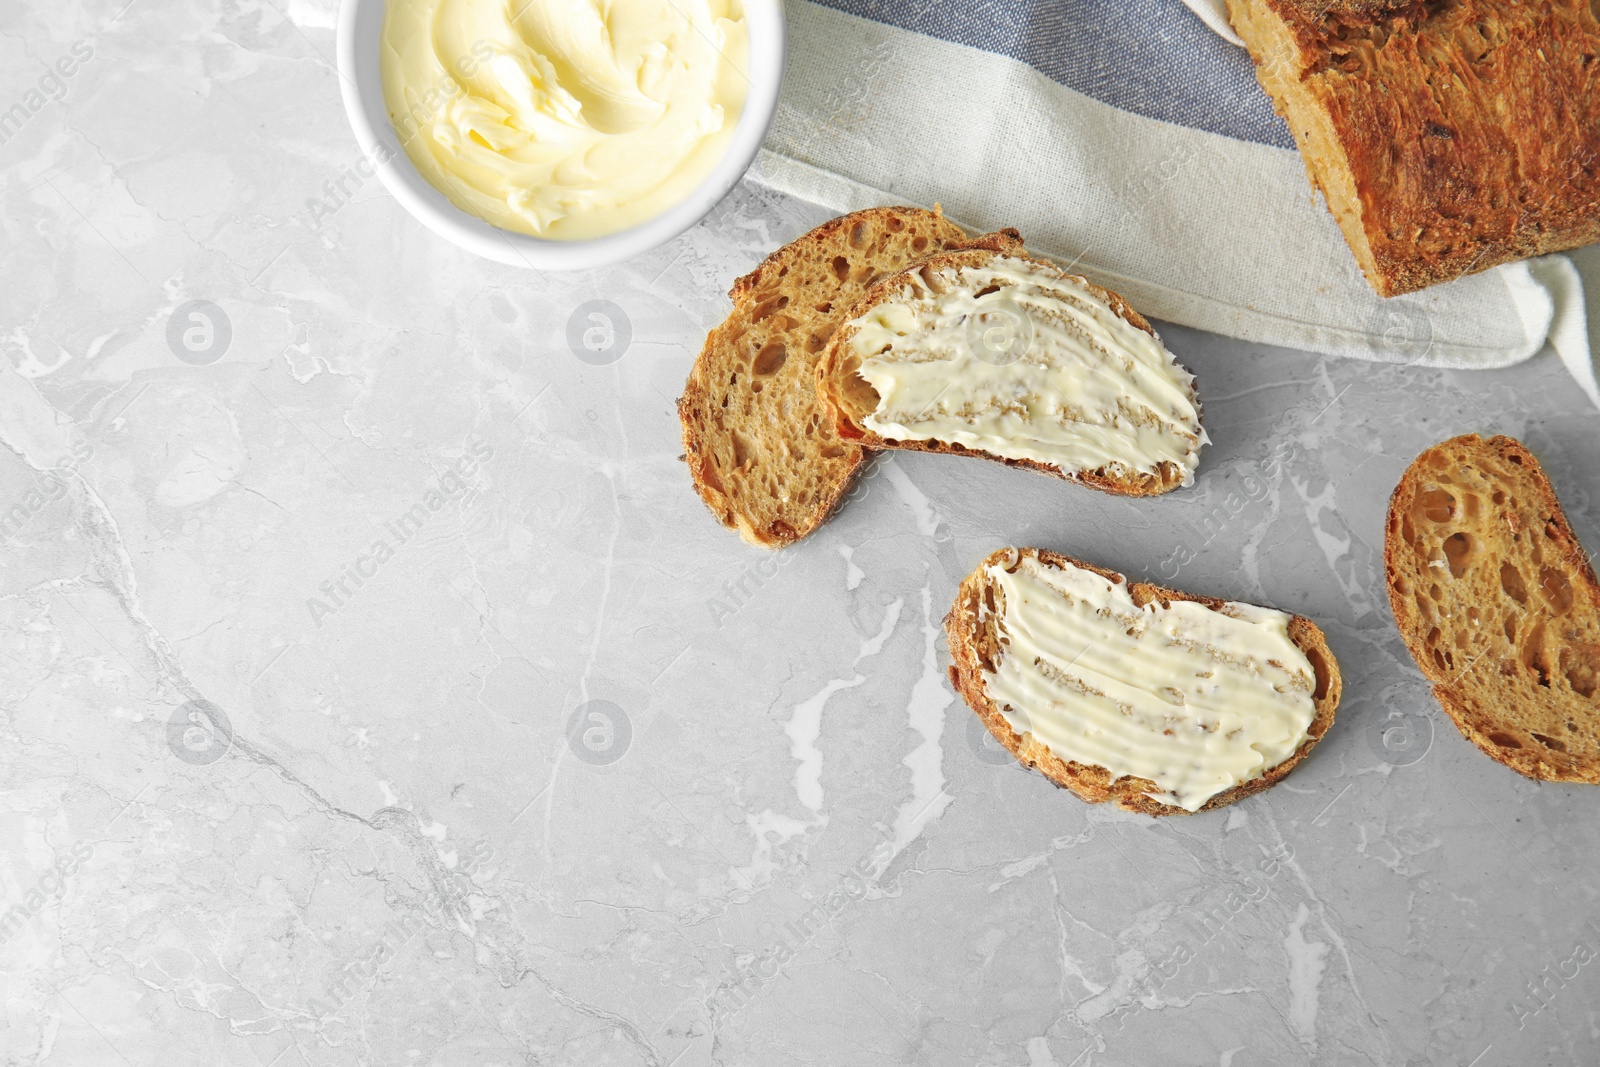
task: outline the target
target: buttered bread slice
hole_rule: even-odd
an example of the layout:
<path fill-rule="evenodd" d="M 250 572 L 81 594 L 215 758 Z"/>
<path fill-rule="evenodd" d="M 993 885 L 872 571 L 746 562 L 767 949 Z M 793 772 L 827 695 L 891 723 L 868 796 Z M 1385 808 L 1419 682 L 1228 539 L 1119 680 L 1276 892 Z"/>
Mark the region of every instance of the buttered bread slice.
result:
<path fill-rule="evenodd" d="M 1162 344 L 1149 323 L 1118 295 L 1014 248 L 951 251 L 880 282 L 855 306 L 818 364 L 818 393 L 835 412 L 839 436 L 875 449 L 892 448 L 981 456 L 1126 495 L 1153 495 L 1191 484 L 1205 437 L 1193 377 Z"/>
<path fill-rule="evenodd" d="M 860 443 L 839 437 L 829 412 L 816 395 L 816 363 L 849 309 L 880 279 L 945 250 L 971 244 L 968 234 L 938 212 L 906 207 L 882 207 L 855 212 L 829 221 L 782 247 L 735 283 L 730 293 L 734 306 L 728 318 L 709 333 L 678 402 L 686 460 L 694 487 L 714 515 L 752 544 L 777 549 L 798 540 L 824 522 L 847 490 L 865 458 Z M 1016 240 L 1014 233 L 994 238 L 1006 242 Z"/>
<path fill-rule="evenodd" d="M 1331 726 L 1342 688 L 1337 664 L 1319 628 L 1309 620 L 1270 609 L 1200 597 L 1143 583 L 1129 584 L 1122 576 L 1046 550 L 1026 548 L 995 551 L 963 581 L 946 624 L 952 658 L 951 682 L 996 738 L 1019 760 L 1090 803 L 1112 802 L 1125 809 L 1153 815 L 1182 814 L 1221 807 L 1275 784 L 1300 762 Z"/>
<path fill-rule="evenodd" d="M 1536 458 L 1515 438 L 1471 435 L 1451 439 L 1424 451 L 1404 473 L 1391 499 L 1385 541 L 1388 592 L 1397 628 L 1443 708 L 1468 740 L 1494 759 L 1533 779 L 1600 784 L 1600 583 Z"/>

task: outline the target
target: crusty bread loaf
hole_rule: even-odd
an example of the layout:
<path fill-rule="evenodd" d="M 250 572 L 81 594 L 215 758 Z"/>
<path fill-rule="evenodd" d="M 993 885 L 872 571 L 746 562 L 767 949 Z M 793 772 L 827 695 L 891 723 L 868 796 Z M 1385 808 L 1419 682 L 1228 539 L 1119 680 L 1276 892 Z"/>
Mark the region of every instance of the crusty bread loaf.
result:
<path fill-rule="evenodd" d="M 778 250 L 732 286 L 732 314 L 709 334 L 678 402 L 686 459 L 695 488 L 716 517 L 754 545 L 778 548 L 802 538 L 825 520 L 845 492 L 864 458 L 860 444 L 840 439 L 815 390 L 815 363 L 847 310 L 878 279 L 943 250 L 966 244 L 967 234 L 935 210 L 889 207 L 860 211 L 832 220 Z"/>
<path fill-rule="evenodd" d="M 1467 739 L 1493 758 L 1532 779 L 1600 784 L 1600 585 L 1537 460 L 1519 441 L 1502 435 L 1485 440 L 1475 434 L 1450 439 L 1423 452 L 1405 472 L 1391 498 L 1384 550 L 1388 590 L 1397 628 L 1444 709 Z"/>
<path fill-rule="evenodd" d="M 1600 7 L 1588 0 L 1518 3 L 1511 0 L 1229 0 L 1230 18 L 1256 63 L 1258 78 L 1286 120 L 1300 148 L 1312 184 L 1322 191 L 1368 281 L 1382 296 L 1398 295 L 1516 259 L 1590 244 L 1600 238 Z"/>
<path fill-rule="evenodd" d="M 1152 815 L 1189 814 L 1185 809 L 1154 798 L 1160 787 L 1145 778 L 1125 777 L 1114 781 L 1106 768 L 1062 760 L 1031 734 L 1019 735 L 1010 725 L 985 688 L 985 674 L 994 672 L 1008 651 L 997 624 L 1004 604 L 996 601 L 998 593 L 985 571 L 998 563 L 1013 571 L 1023 555 L 1055 568 L 1080 568 L 1127 587 L 1136 605 L 1189 601 L 1220 611 L 1226 602 L 1144 583 L 1127 584 L 1123 576 L 1045 549 L 1003 549 L 993 553 L 963 580 L 945 624 L 953 663 L 949 670 L 950 681 L 994 737 L 1024 765 L 1034 768 L 1090 804 L 1111 802 L 1126 810 Z M 1317 681 L 1312 695 L 1315 711 L 1306 739 L 1292 755 L 1259 777 L 1242 782 L 1213 797 L 1198 810 L 1214 810 L 1272 786 L 1299 764 L 1332 725 L 1343 687 L 1338 666 L 1321 630 L 1307 618 L 1292 616 L 1287 627 L 1290 638 L 1311 664 Z"/>
<path fill-rule="evenodd" d="M 891 301 L 925 302 L 960 281 L 968 270 L 980 270 L 998 261 L 1022 262 L 1039 272 L 1040 279 L 1063 279 L 1076 284 L 1087 298 L 1095 300 L 1133 327 L 1160 342 L 1152 326 L 1118 294 L 1104 289 L 1045 260 L 1030 256 L 1017 248 L 968 248 L 947 252 L 878 282 L 853 309 L 832 340 L 818 365 L 818 392 L 834 414 L 839 436 L 874 449 L 901 449 L 979 457 L 1081 483 L 1115 494 L 1145 496 L 1167 492 L 1189 482 L 1203 437 L 1199 435 L 1199 404 L 1190 379 L 1185 386 L 1195 410 L 1195 439 L 1187 470 L 1172 462 L 1159 463 L 1153 472 L 1133 470 L 1123 466 L 1099 466 L 1092 469 L 1068 470 L 1029 458 L 1006 457 L 978 448 L 936 439 L 889 439 L 869 428 L 866 421 L 880 406 L 881 396 L 860 372 L 862 362 L 851 346 L 859 328 L 853 323 L 876 307 Z M 1128 418 L 1137 419 L 1146 413 L 1129 411 Z M 1177 370 L 1186 379 L 1190 377 L 1180 366 Z M 919 354 L 907 358 L 925 361 Z"/>

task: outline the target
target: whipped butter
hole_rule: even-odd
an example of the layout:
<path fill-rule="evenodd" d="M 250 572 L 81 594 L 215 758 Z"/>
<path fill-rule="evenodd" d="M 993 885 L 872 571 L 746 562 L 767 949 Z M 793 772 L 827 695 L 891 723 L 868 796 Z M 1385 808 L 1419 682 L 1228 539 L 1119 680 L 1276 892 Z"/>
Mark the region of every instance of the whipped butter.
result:
<path fill-rule="evenodd" d="M 1009 459 L 1033 460 L 1070 475 L 1108 467 L 1155 475 L 1165 461 L 1183 472 L 1183 485 L 1191 485 L 1204 435 L 1191 376 L 1156 338 L 1125 321 L 1081 281 L 1016 257 L 997 256 L 981 267 L 949 267 L 913 281 L 895 298 L 882 302 L 852 322 L 851 352 L 860 360 L 859 374 L 877 391 L 881 401 L 861 423 L 886 439 L 947 441 Z"/>
<path fill-rule="evenodd" d="M 1164 792 L 1154 798 L 1193 812 L 1228 788 L 1258 777 L 1292 756 L 1306 739 L 1315 715 L 1315 671 L 1288 633 L 1288 614 L 1230 601 L 1219 612 L 1186 600 L 1137 607 L 1127 587 L 1081 567 L 1055 568 L 1023 552 L 1012 571 L 993 563 L 984 572 L 1004 596 L 998 625 L 1003 648 L 995 673 L 984 672 L 985 690 L 1017 734 L 1030 733 L 1062 760 L 1106 768 L 1114 779 L 1146 778 Z"/>
<path fill-rule="evenodd" d="M 620 231 L 659 214 L 687 197 L 727 152 L 746 92 L 747 39 L 743 0 L 388 0 L 381 49 L 382 84 L 388 111 L 409 157 L 422 175 L 458 207 L 502 228 L 553 239 L 584 239 Z"/>

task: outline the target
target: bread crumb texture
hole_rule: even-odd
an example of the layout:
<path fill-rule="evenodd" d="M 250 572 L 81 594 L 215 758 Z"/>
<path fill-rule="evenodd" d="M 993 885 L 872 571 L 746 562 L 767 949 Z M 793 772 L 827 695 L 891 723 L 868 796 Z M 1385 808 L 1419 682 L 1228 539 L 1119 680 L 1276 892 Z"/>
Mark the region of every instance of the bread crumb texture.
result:
<path fill-rule="evenodd" d="M 1529 777 L 1555 781 L 1600 783 L 1600 585 L 1537 460 L 1521 443 L 1507 436 L 1454 438 L 1423 452 L 1404 474 L 1391 500 L 1385 550 L 1389 596 L 1399 631 L 1443 707 L 1470 741 L 1496 760 Z"/>
<path fill-rule="evenodd" d="M 966 240 L 965 232 L 935 211 L 893 207 L 866 210 L 836 218 L 776 251 L 755 270 L 737 281 L 730 293 L 735 305 L 728 318 L 710 332 L 678 402 L 687 462 L 695 488 L 717 519 L 755 545 L 776 548 L 795 542 L 825 521 L 849 486 L 864 457 L 861 445 L 841 439 L 816 393 L 816 362 L 847 312 L 875 281 Z"/>

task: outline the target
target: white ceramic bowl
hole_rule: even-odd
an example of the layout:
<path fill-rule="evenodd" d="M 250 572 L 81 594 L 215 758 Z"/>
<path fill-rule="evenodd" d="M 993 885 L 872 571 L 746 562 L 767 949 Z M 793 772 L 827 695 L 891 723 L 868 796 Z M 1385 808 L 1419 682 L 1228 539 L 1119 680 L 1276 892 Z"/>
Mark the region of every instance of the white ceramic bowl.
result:
<path fill-rule="evenodd" d="M 386 0 L 343 0 L 337 32 L 338 65 L 345 108 L 363 157 L 406 210 L 427 228 L 462 248 L 499 263 L 539 269 L 585 269 L 624 261 L 670 240 L 699 222 L 737 183 L 749 167 L 765 137 L 774 114 L 786 56 L 786 30 L 781 0 L 746 0 L 750 83 L 744 106 L 726 154 L 689 197 L 647 221 L 626 230 L 593 239 L 569 241 L 543 239 L 497 227 L 456 207 L 417 171 L 400 145 L 385 104 L 380 71 L 380 47 Z"/>

